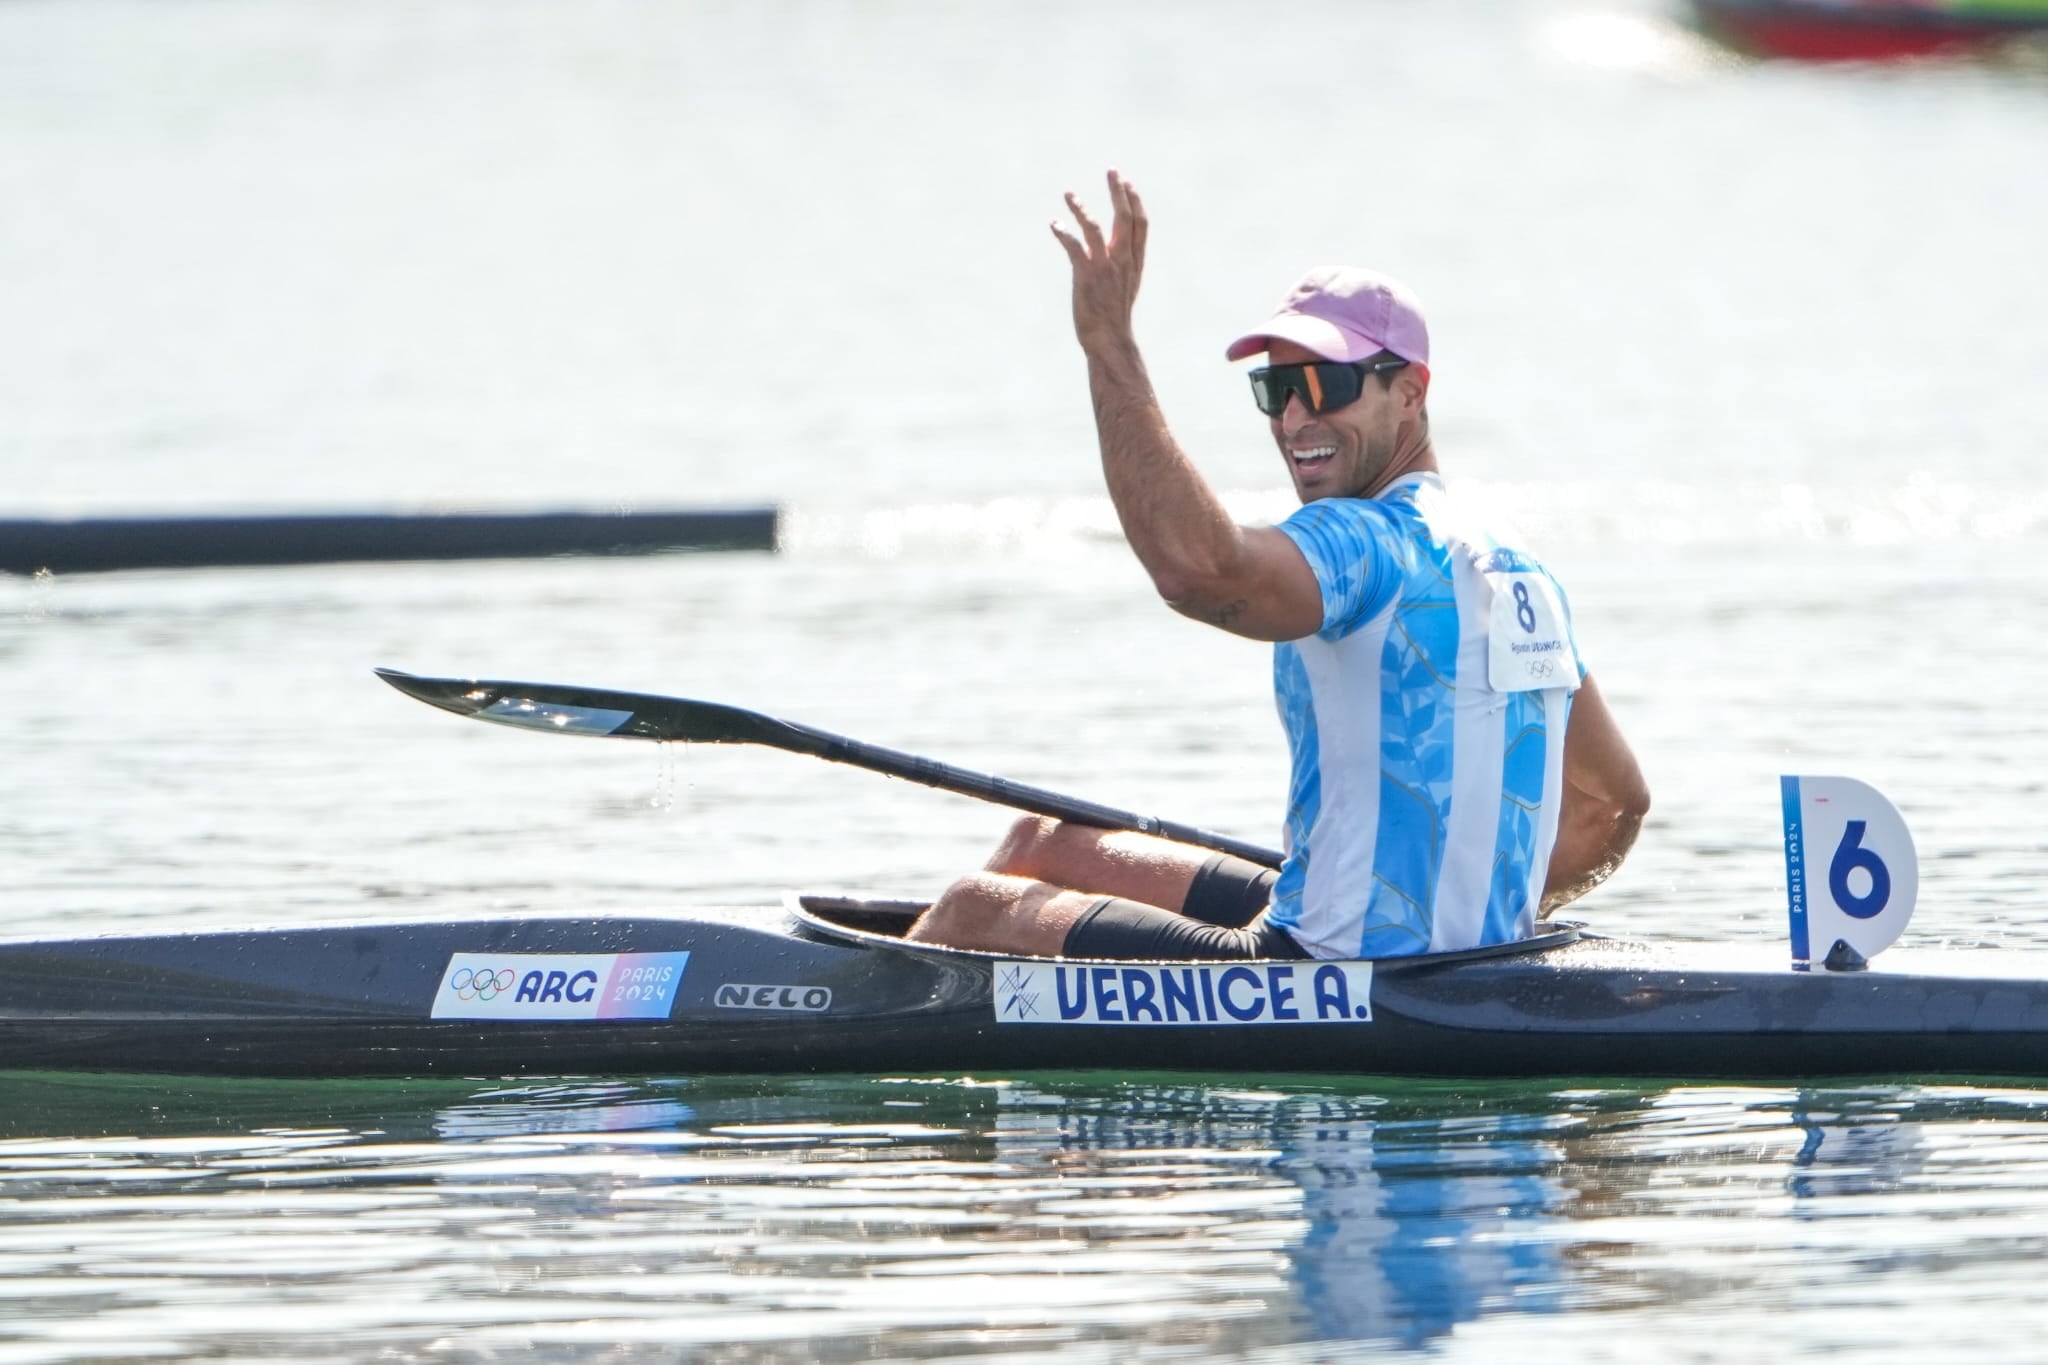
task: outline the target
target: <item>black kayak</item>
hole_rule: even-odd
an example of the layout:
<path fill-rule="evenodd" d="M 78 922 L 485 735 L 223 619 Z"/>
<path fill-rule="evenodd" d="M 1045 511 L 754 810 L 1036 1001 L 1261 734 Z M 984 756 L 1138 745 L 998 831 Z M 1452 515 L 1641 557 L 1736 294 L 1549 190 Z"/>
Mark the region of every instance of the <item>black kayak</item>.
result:
<path fill-rule="evenodd" d="M 1799 1077 L 1873 1075 L 2048 1076 L 2048 955 L 1995 950 L 1894 949 L 1863 971 L 1794 970 L 1776 945 L 1651 944 L 1598 937 L 1568 926 L 1509 947 L 1366 962 L 1121 963 L 1017 958 L 903 942 L 915 903 L 810 895 L 776 906 L 628 916 L 457 920 L 0 943 L 0 1069 L 75 1069 L 262 1076 L 558 1075 L 735 1072 L 923 1074 L 1081 1068 L 1409 1076 Z"/>

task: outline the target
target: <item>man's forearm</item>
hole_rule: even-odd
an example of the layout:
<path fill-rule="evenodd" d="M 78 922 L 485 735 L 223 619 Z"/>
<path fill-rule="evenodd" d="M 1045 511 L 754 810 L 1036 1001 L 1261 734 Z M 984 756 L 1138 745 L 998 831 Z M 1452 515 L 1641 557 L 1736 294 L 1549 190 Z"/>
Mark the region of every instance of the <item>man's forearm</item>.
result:
<path fill-rule="evenodd" d="M 1606 806 L 1578 813 L 1567 810 L 1562 818 L 1550 861 L 1540 912 L 1546 914 L 1586 894 L 1618 869 L 1636 840 L 1644 817 L 1641 813 L 1619 806 Z"/>
<path fill-rule="evenodd" d="M 1090 339 L 1085 345 L 1104 474 L 1115 509 L 1131 547 L 1166 601 L 1205 617 L 1228 607 L 1228 603 L 1194 603 L 1189 600 L 1233 564 L 1242 551 L 1240 529 L 1170 433 L 1134 339 Z"/>

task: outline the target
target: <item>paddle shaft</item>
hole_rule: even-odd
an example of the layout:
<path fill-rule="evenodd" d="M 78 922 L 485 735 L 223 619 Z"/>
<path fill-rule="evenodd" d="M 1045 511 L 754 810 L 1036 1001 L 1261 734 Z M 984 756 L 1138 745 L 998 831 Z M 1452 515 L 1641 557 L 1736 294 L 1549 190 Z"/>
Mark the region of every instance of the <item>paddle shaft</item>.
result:
<path fill-rule="evenodd" d="M 759 744 L 857 767 L 1016 809 L 1098 828 L 1139 832 L 1228 854 L 1275 869 L 1282 864 L 1281 852 L 1194 826 L 1122 810 L 719 703 L 570 685 L 422 677 L 388 669 L 376 670 L 386 682 L 415 699 L 456 714 L 526 729 L 588 736 L 690 742 Z"/>
<path fill-rule="evenodd" d="M 787 722 L 781 722 L 813 743 L 800 750 L 832 761 L 863 768 L 1016 809 L 1104 829 L 1134 831 L 1225 853 L 1275 869 L 1282 864 L 1282 855 L 1278 851 L 1198 827 L 1106 806 L 1063 794 Z"/>

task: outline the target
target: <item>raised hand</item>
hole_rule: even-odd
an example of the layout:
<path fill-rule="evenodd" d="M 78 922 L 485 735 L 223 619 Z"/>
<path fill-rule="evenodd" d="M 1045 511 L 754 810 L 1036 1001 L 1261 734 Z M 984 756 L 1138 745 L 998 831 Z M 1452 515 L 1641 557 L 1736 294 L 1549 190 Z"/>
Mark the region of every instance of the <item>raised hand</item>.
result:
<path fill-rule="evenodd" d="M 1085 348 L 1096 342 L 1120 340 L 1130 336 L 1132 314 L 1141 279 L 1148 226 L 1143 206 L 1135 189 L 1114 169 L 1106 177 L 1114 217 L 1108 238 L 1071 191 L 1064 198 L 1079 230 L 1078 234 L 1055 221 L 1051 230 L 1069 257 L 1073 268 L 1073 311 L 1076 333 Z"/>

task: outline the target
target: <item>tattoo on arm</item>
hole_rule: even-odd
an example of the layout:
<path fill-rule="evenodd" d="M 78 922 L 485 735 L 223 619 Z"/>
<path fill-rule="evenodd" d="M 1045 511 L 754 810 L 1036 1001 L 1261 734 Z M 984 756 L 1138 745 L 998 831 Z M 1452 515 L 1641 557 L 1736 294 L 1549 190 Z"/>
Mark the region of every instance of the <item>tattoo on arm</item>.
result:
<path fill-rule="evenodd" d="M 1208 624 L 1227 629 L 1249 608 L 1249 600 L 1240 598 L 1212 612 L 1208 617 Z"/>

